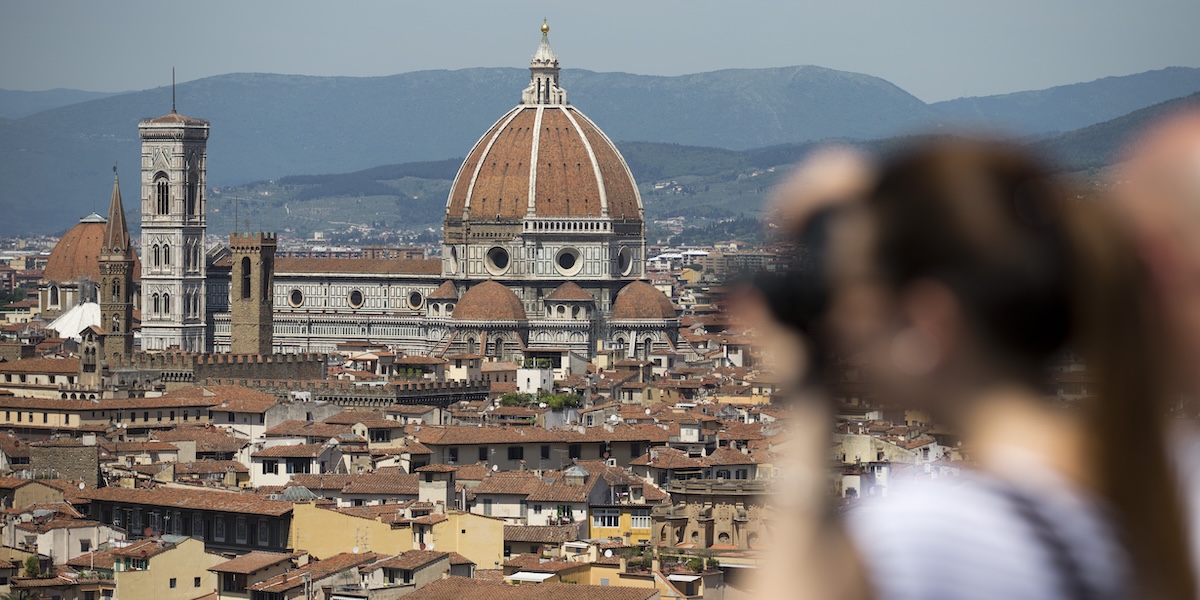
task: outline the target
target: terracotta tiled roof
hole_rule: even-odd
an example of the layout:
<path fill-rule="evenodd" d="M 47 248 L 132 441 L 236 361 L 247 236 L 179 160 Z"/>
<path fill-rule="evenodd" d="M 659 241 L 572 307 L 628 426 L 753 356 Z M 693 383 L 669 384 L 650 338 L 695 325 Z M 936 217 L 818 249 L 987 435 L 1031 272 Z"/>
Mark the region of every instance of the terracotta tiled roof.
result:
<path fill-rule="evenodd" d="M 214 566 L 209 569 L 211 571 L 225 573 L 249 574 L 283 562 L 288 561 L 293 557 L 289 554 L 259 551 L 253 551 Z"/>
<path fill-rule="evenodd" d="M 300 420 L 289 420 L 280 423 L 266 431 L 266 437 L 297 437 L 320 438 L 333 438 L 343 434 L 348 434 L 352 433 L 350 425 L 338 425 Z"/>
<path fill-rule="evenodd" d="M 450 564 L 455 566 L 460 565 L 474 565 L 475 563 L 469 559 L 462 555 L 456 552 L 451 551 L 449 554 L 450 556 Z"/>
<path fill-rule="evenodd" d="M 347 474 L 339 474 L 326 473 L 322 474 L 294 474 L 291 478 L 290 486 L 302 486 L 312 491 L 335 490 L 339 491 L 347 485 L 354 476 Z"/>
<path fill-rule="evenodd" d="M 114 569 L 115 557 L 113 553 L 114 548 L 101 550 L 90 553 L 83 554 L 67 561 L 66 564 L 79 569 L 89 569 L 93 568 L 110 570 Z"/>
<path fill-rule="evenodd" d="M 48 258 L 43 274 L 43 279 L 61 283 L 73 282 L 85 277 L 95 282 L 100 280 L 99 262 L 107 226 L 105 219 L 88 218 L 81 221 L 71 228 L 58 242 Z M 140 280 L 140 263 L 135 254 L 133 279 Z"/>
<path fill-rule="evenodd" d="M 41 533 L 45 533 L 57 529 L 76 529 L 96 527 L 99 523 L 93 520 L 66 518 L 53 518 L 42 522 L 21 522 L 14 525 L 19 529 L 32 532 Z"/>
<path fill-rule="evenodd" d="M 63 359 L 51 358 L 29 358 L 8 362 L 0 362 L 0 373 L 25 374 L 42 374 L 71 375 L 79 373 L 80 362 L 78 358 L 72 357 Z"/>
<path fill-rule="evenodd" d="M 565 525 L 533 526 L 527 525 L 504 525 L 504 542 L 516 542 L 558 544 L 579 539 L 579 525 L 575 524 Z"/>
<path fill-rule="evenodd" d="M 191 125 L 198 126 L 206 126 L 209 124 L 207 120 L 187 117 L 179 114 L 174 111 L 164 116 L 144 120 L 145 123 Z"/>
<path fill-rule="evenodd" d="M 315 560 L 300 568 L 289 571 L 266 580 L 250 585 L 248 589 L 252 592 L 273 593 L 282 593 L 296 588 L 310 581 L 315 584 L 335 574 L 378 560 L 381 556 L 370 551 L 360 554 L 346 553 L 338 554 L 323 560 Z"/>
<path fill-rule="evenodd" d="M 545 299 L 552 301 L 595 301 L 594 297 L 574 282 L 568 281 L 555 288 Z"/>
<path fill-rule="evenodd" d="M 472 490 L 476 495 L 487 494 L 498 494 L 527 496 L 540 486 L 541 480 L 532 473 L 525 471 L 513 471 L 511 472 L 497 472 L 483 478 L 482 482 Z"/>
<path fill-rule="evenodd" d="M 605 427 L 589 427 L 582 433 L 576 430 L 550 430 L 540 427 L 521 426 L 517 427 L 432 426 L 421 426 L 419 432 L 411 426 L 406 430 L 427 446 L 486 444 L 506 444 L 610 442 L 623 441 L 667 442 L 668 432 L 654 425 L 633 425 L 620 424 L 612 426 L 612 432 Z"/>
<path fill-rule="evenodd" d="M 211 426 L 202 426 L 198 427 L 186 426 L 167 430 L 161 430 L 154 432 L 153 437 L 158 440 L 170 442 L 195 441 L 197 453 L 225 453 L 236 452 L 246 445 L 248 441 L 231 435 L 224 430 Z"/>
<path fill-rule="evenodd" d="M 269 516 L 280 516 L 291 511 L 293 506 L 288 502 L 271 500 L 259 497 L 252 494 L 184 488 L 167 488 L 137 489 L 109 487 L 105 488 L 83 490 L 79 495 L 85 499 L 118 502 L 122 504 L 200 509 L 223 512 L 253 514 Z"/>
<path fill-rule="evenodd" d="M 419 550 L 410 550 L 401 554 L 378 562 L 372 565 L 372 569 L 377 568 L 387 568 L 411 570 L 415 570 L 448 557 L 448 553 L 439 551 Z"/>
<path fill-rule="evenodd" d="M 610 216 L 616 219 L 641 219 L 641 204 L 634 181 L 617 149 L 587 117 L 570 105 L 548 107 L 520 105 L 502 117 L 484 136 L 466 157 L 452 188 L 447 208 L 447 218 L 466 218 L 467 213 L 479 219 L 519 219 L 526 216 L 528 202 L 533 202 L 534 213 L 541 217 L 581 216 L 586 217 Z M 530 167 L 531 155 L 541 167 L 534 172 Z M 539 125 L 545 129 L 540 137 L 530 134 Z M 602 195 L 607 199 L 606 205 L 601 202 Z"/>
<path fill-rule="evenodd" d="M 252 453 L 252 457 L 296 457 L 313 458 L 321 455 L 325 450 L 325 444 L 295 444 L 291 445 L 279 445 L 267 447 Z"/>
<path fill-rule="evenodd" d="M 427 300 L 457 300 L 458 297 L 456 285 L 451 281 L 447 280 L 427 296 Z"/>
<path fill-rule="evenodd" d="M 522 302 L 512 290 L 502 284 L 491 279 L 470 288 L 462 297 L 455 306 L 452 316 L 456 319 L 484 321 L 526 321 L 526 315 Z"/>
<path fill-rule="evenodd" d="M 247 473 L 249 470 L 247 466 L 235 460 L 198 460 L 196 461 L 175 463 L 175 475 L 200 474 L 230 472 Z"/>
<path fill-rule="evenodd" d="M 677 315 L 674 305 L 662 292 L 643 281 L 634 281 L 627 285 L 618 293 L 613 305 L 612 316 L 613 320 L 663 319 L 675 319 Z"/>
<path fill-rule="evenodd" d="M 359 494 L 403 496 L 418 496 L 420 477 L 416 474 L 401 473 L 397 467 L 389 469 L 380 469 L 374 472 L 355 476 L 351 478 L 349 483 L 342 489 L 344 494 Z"/>
<path fill-rule="evenodd" d="M 191 386 L 173 391 L 167 396 L 178 398 L 209 398 L 215 400 L 214 410 L 228 411 L 246 413 L 262 413 L 280 402 L 275 396 L 240 386 L 234 385 L 207 385 L 205 386 Z"/>
<path fill-rule="evenodd" d="M 510 585 L 503 582 L 472 578 L 451 577 L 435 581 L 405 596 L 406 600 L 461 600 L 465 598 L 486 598 L 490 600 L 648 600 L 659 597 L 659 591 L 653 587 L 645 588 L 581 585 L 551 582 L 534 585 Z"/>

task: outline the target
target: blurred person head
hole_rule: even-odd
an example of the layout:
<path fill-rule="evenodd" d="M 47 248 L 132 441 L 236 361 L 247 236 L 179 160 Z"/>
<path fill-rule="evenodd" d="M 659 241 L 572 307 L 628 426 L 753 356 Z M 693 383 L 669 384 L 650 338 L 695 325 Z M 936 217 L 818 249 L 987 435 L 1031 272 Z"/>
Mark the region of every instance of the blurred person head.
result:
<path fill-rule="evenodd" d="M 941 140 L 925 143 L 885 164 L 861 208 L 840 222 L 834 240 L 832 279 L 836 291 L 829 317 L 842 353 L 864 354 L 873 384 L 893 401 L 930 408 L 943 422 L 958 423 L 992 390 L 1024 389 L 1031 403 L 1045 402 L 1047 419 L 1076 419 L 1086 450 L 1078 450 L 1085 481 L 1111 503 L 1117 527 L 1132 556 L 1139 582 L 1157 597 L 1190 598 L 1193 590 L 1180 508 L 1164 450 L 1161 383 L 1156 364 L 1155 321 L 1141 294 L 1145 274 L 1122 227 L 1113 216 L 1090 204 L 1069 203 L 1047 169 L 1016 146 L 965 140 Z M 1047 369 L 1052 358 L 1068 348 L 1081 353 L 1098 378 L 1100 395 L 1076 413 L 1053 411 L 1045 398 Z"/>
<path fill-rule="evenodd" d="M 1147 130 L 1127 149 L 1128 159 L 1119 170 L 1116 200 L 1134 227 L 1138 252 L 1150 271 L 1154 299 L 1166 323 L 1167 360 L 1172 367 L 1174 384 L 1193 395 L 1200 394 L 1200 369 L 1193 368 L 1200 360 L 1200 110 L 1194 109 L 1172 115 Z"/>
<path fill-rule="evenodd" d="M 795 252 L 782 271 L 771 273 L 758 273 L 743 285 L 736 312 L 757 332 L 771 364 L 768 368 L 782 375 L 794 377 L 793 384 L 813 384 L 828 352 L 823 326 L 824 316 L 829 307 L 829 268 L 828 249 L 831 232 L 844 208 L 861 198 L 873 180 L 870 164 L 861 154 L 847 147 L 831 146 L 817 150 L 801 161 L 783 182 L 772 191 L 766 212 L 770 226 L 780 242 L 794 247 Z"/>

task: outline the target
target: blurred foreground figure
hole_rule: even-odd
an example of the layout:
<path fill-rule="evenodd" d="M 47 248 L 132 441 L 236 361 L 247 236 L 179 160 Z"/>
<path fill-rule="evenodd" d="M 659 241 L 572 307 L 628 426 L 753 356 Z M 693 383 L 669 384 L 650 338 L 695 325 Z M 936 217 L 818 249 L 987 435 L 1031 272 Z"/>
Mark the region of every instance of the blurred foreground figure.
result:
<path fill-rule="evenodd" d="M 782 238 L 804 252 L 785 274 L 761 274 L 735 305 L 738 313 L 763 344 L 766 370 L 774 371 L 784 387 L 794 391 L 797 397 L 790 407 L 789 441 L 776 460 L 780 475 L 776 478 L 771 501 L 775 516 L 772 528 L 772 549 L 759 573 L 758 598 L 833 600 L 867 597 L 866 582 L 841 527 L 830 516 L 825 458 L 828 452 L 833 416 L 832 405 L 822 381 L 823 358 L 830 350 L 825 322 L 831 298 L 829 262 L 830 239 L 847 209 L 860 200 L 874 180 L 870 167 L 860 155 L 848 149 L 833 147 L 818 151 L 804 161 L 774 193 L 768 208 L 769 220 Z"/>
<path fill-rule="evenodd" d="M 1200 108 L 1171 115 L 1147 131 L 1127 151 L 1127 160 L 1118 172 L 1117 201 L 1135 228 L 1137 251 L 1150 271 L 1152 298 L 1164 321 L 1165 363 L 1171 395 L 1183 401 L 1176 412 L 1180 419 L 1171 448 L 1175 451 L 1184 492 L 1191 509 L 1189 527 L 1195 572 L 1200 572 L 1200 480 L 1200 431 L 1195 420 L 1200 411 L 1200 321 Z"/>
<path fill-rule="evenodd" d="M 1015 147 L 966 141 L 944 141 L 917 147 L 886 164 L 862 201 L 846 203 L 829 227 L 827 266 L 831 295 L 820 325 L 796 331 L 817 356 L 830 338 L 839 354 L 864 357 L 873 392 L 894 404 L 925 409 L 962 435 L 976 468 L 955 479 L 921 480 L 849 512 L 842 528 L 828 522 L 817 503 L 823 483 L 824 452 L 803 456 L 814 444 L 796 444 L 792 495 L 805 501 L 779 508 L 797 521 L 786 525 L 812 546 L 780 553 L 808 564 L 771 569 L 778 597 L 971 598 L 1194 598 L 1182 515 L 1165 449 L 1162 379 L 1158 373 L 1155 314 L 1143 302 L 1144 272 L 1118 222 L 1096 206 L 1071 204 L 1040 164 Z M 1079 408 L 1063 409 L 1047 398 L 1047 367 L 1055 356 L 1069 350 L 1081 355 L 1098 376 L 1097 396 Z M 799 400 L 819 401 L 818 393 Z"/>

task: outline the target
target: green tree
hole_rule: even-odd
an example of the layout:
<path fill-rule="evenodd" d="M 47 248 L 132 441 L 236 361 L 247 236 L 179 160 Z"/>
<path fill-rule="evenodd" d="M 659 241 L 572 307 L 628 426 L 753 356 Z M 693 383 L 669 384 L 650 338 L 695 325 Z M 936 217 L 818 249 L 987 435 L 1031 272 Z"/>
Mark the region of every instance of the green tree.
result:
<path fill-rule="evenodd" d="M 40 564 L 37 556 L 31 554 L 25 561 L 24 566 L 24 570 L 27 577 L 36 577 L 40 576 Z"/>
<path fill-rule="evenodd" d="M 514 393 L 516 392 L 503 394 L 500 400 L 502 406 L 525 406 L 535 401 L 532 395 L 525 393 Z"/>

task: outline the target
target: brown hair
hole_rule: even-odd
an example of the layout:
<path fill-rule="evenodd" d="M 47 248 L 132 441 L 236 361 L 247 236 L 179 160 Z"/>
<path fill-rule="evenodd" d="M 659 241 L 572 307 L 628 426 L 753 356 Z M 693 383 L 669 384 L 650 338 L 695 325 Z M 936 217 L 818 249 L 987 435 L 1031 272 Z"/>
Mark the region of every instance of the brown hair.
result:
<path fill-rule="evenodd" d="M 898 290 L 919 279 L 938 279 L 957 295 L 971 325 L 1004 375 L 1035 385 L 1044 383 L 1050 360 L 1069 347 L 1080 353 L 1098 379 L 1099 395 L 1086 406 L 1093 444 L 1090 467 L 1100 494 L 1111 504 L 1115 524 L 1132 559 L 1139 591 L 1157 598 L 1194 598 L 1195 588 L 1180 496 L 1167 452 L 1165 395 L 1158 357 L 1157 321 L 1144 296 L 1147 278 L 1127 235 L 1106 208 L 1093 203 L 1070 202 L 1043 166 L 1022 150 L 1009 145 L 960 140 L 938 140 L 914 149 L 887 165 L 867 203 L 877 228 L 875 259 L 889 285 Z"/>

